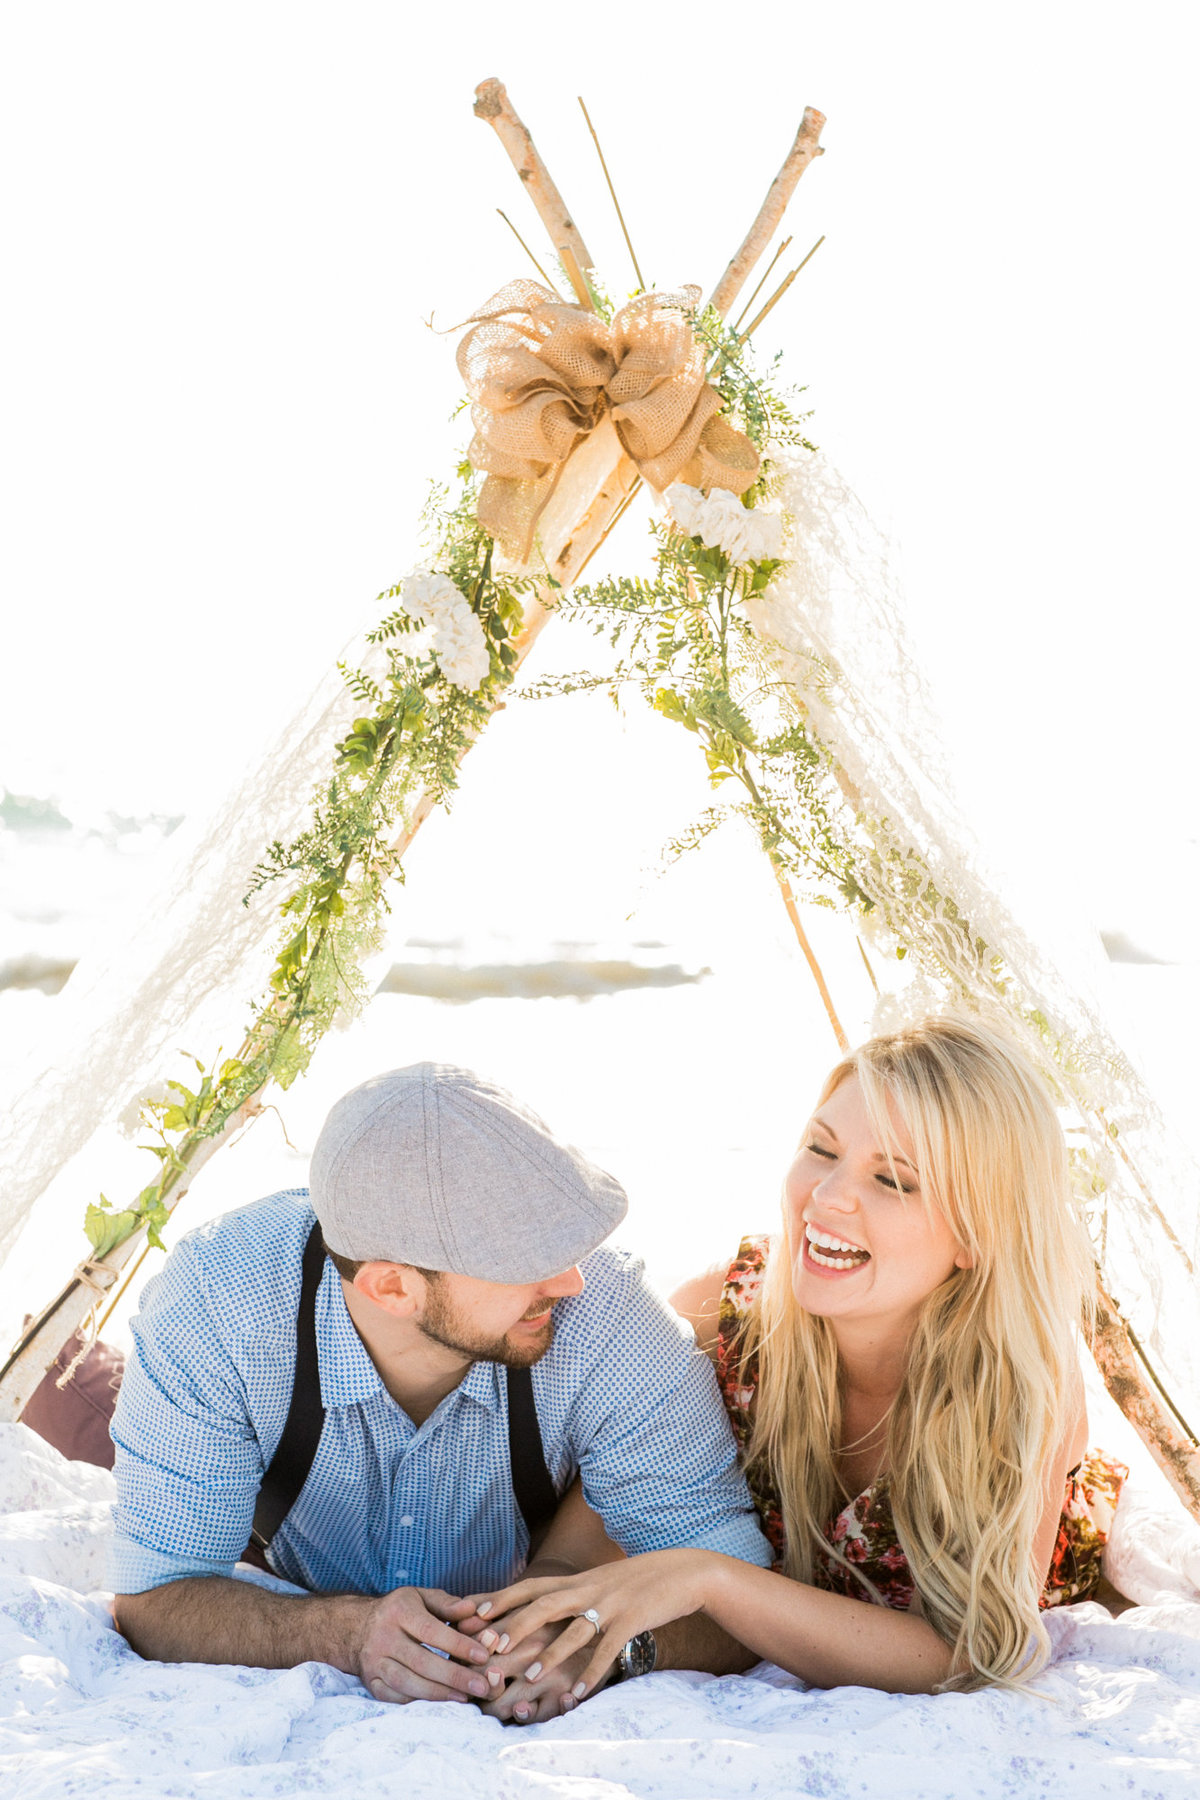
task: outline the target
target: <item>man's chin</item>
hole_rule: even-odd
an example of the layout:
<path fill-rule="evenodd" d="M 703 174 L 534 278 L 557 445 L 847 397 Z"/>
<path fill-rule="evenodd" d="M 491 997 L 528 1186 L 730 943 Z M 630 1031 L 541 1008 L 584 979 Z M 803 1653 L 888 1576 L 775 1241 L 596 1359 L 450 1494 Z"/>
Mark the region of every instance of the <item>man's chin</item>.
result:
<path fill-rule="evenodd" d="M 507 1333 L 503 1341 L 503 1354 L 500 1359 L 507 1367 L 522 1368 L 532 1367 L 544 1357 L 551 1345 L 554 1332 L 554 1324 L 551 1316 L 536 1331 L 518 1328 Z"/>

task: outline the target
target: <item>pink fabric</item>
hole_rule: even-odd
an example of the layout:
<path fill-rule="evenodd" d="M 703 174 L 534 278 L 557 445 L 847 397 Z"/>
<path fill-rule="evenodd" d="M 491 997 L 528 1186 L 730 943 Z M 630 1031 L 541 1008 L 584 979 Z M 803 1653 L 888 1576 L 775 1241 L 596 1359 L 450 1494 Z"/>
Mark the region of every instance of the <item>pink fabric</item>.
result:
<path fill-rule="evenodd" d="M 83 1342 L 77 1335 L 66 1345 L 30 1399 L 21 1420 L 67 1458 L 111 1469 L 115 1458 L 109 1428 L 125 1364 L 124 1354 L 99 1340 L 90 1347 L 66 1386 L 59 1388 L 56 1384 Z"/>

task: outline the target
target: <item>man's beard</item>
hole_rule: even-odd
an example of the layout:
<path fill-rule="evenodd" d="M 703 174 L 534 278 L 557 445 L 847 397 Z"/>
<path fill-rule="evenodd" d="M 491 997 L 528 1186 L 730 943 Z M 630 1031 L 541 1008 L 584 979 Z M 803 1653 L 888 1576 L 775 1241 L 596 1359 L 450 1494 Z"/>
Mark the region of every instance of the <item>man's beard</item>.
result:
<path fill-rule="evenodd" d="M 437 1282 L 429 1282 L 426 1308 L 419 1327 L 424 1335 L 445 1348 L 476 1361 L 491 1361 L 515 1368 L 530 1367 L 540 1361 L 551 1345 L 554 1329 L 551 1302 L 541 1309 L 550 1313 L 543 1327 L 537 1334 L 514 1340 L 508 1333 L 492 1339 L 470 1331 L 469 1322 L 445 1300 Z M 526 1317 L 539 1317 L 536 1312 Z"/>

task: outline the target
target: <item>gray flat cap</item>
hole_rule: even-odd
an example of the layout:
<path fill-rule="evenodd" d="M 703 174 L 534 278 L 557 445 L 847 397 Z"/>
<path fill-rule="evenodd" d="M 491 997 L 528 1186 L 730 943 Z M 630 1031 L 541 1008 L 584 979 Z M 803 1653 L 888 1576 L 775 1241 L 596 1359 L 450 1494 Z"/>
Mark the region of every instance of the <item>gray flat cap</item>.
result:
<path fill-rule="evenodd" d="M 627 1199 L 619 1184 L 575 1149 L 558 1141 L 541 1121 L 504 1090 L 469 1071 L 449 1065 L 422 1063 L 374 1077 L 339 1099 L 323 1126 L 311 1159 L 310 1196 L 329 1248 L 353 1260 L 391 1260 L 513 1285 L 543 1280 L 573 1266 L 605 1239 L 627 1213 Z"/>

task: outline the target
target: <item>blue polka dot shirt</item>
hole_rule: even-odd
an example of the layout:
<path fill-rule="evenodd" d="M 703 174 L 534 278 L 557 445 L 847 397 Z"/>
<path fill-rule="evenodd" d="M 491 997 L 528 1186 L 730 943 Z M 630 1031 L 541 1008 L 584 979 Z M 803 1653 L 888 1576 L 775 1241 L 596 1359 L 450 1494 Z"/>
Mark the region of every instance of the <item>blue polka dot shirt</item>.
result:
<path fill-rule="evenodd" d="M 145 1291 L 113 1425 L 118 1496 L 108 1582 L 117 1593 L 136 1593 L 189 1575 L 231 1575 L 249 1539 L 258 1487 L 281 1436 L 291 1395 L 303 1250 L 314 1220 L 305 1190 L 277 1194 L 209 1223 L 181 1240 Z M 271 1544 L 270 1562 L 278 1574 L 313 1590 L 379 1594 L 406 1585 L 440 1587 L 461 1595 L 501 1586 L 518 1574 L 528 1554 L 527 1533 L 511 1488 L 505 1370 L 480 1361 L 418 1428 L 388 1393 L 348 1314 L 338 1273 L 327 1260 L 317 1294 L 316 1321 L 324 1427 L 308 1481 Z M 706 1547 L 767 1567 L 772 1559 L 751 1505 L 711 1366 L 684 1325 L 645 1282 L 640 1261 L 620 1249 L 601 1247 L 583 1262 L 584 1292 L 556 1304 L 552 1346 L 532 1373 L 547 1466 L 560 1494 L 581 1471 L 584 1494 L 628 1554 L 683 1545 Z"/>

